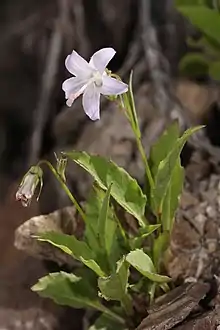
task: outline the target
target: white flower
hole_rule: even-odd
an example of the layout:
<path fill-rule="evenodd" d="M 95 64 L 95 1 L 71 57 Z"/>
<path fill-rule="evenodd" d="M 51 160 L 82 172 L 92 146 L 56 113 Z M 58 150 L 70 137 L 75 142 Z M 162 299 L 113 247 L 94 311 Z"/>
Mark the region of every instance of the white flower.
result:
<path fill-rule="evenodd" d="M 83 98 L 82 102 L 85 113 L 89 116 L 91 120 L 95 120 L 100 119 L 100 94 L 107 95 L 117 95 L 125 93 L 128 89 L 128 85 L 107 75 L 105 71 L 107 65 L 114 56 L 116 52 L 113 48 L 103 48 L 93 54 L 89 62 L 82 58 L 77 52 L 73 50 L 72 54 L 67 56 L 65 63 L 65 65 L 68 71 L 75 76 L 64 81 L 62 87 L 65 93 L 65 96 L 67 100 L 66 104 L 70 107 L 76 98 L 83 94 Z"/>

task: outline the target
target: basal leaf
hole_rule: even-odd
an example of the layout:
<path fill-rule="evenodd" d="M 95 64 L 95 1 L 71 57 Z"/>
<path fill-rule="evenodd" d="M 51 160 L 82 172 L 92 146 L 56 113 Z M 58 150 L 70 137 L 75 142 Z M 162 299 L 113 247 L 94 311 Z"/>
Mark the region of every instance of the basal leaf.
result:
<path fill-rule="evenodd" d="M 59 305 L 63 305 L 72 307 L 77 308 L 94 308 L 99 310 L 102 309 L 102 305 L 98 297 L 96 289 L 94 287 L 90 286 L 86 279 L 82 279 L 81 277 L 78 277 L 73 274 L 69 274 L 64 272 L 58 272 L 56 273 L 52 273 L 42 278 L 32 287 L 32 291 L 36 292 L 42 297 L 50 298 Z"/>
<path fill-rule="evenodd" d="M 115 269 L 116 261 L 120 259 L 122 255 L 121 248 L 119 242 L 119 238 L 120 232 L 114 217 L 114 213 L 111 207 L 108 208 L 107 217 L 101 233 L 99 227 L 100 221 L 99 221 L 102 208 L 104 204 L 105 192 L 101 188 L 97 187 L 93 187 L 90 197 L 86 205 L 86 218 L 85 239 L 88 244 L 93 251 L 96 256 L 96 259 L 103 270 L 110 265 Z M 100 239 L 103 239 L 104 235 L 104 241 L 102 245 L 101 244 Z"/>
<path fill-rule="evenodd" d="M 173 172 L 175 168 L 177 162 L 180 156 L 180 154 L 188 138 L 194 133 L 204 126 L 199 126 L 197 127 L 188 129 L 181 137 L 177 139 L 175 145 L 165 158 L 159 164 L 157 172 L 155 176 L 155 187 L 152 192 L 151 199 L 151 204 L 154 211 L 156 215 L 161 214 L 163 201 L 169 188 Z"/>
<path fill-rule="evenodd" d="M 131 312 L 131 302 L 130 297 L 127 292 L 128 283 L 129 269 L 129 264 L 125 261 L 124 257 L 122 260 L 118 261 L 117 265 L 117 269 L 115 273 L 108 277 L 99 277 L 98 280 L 98 285 L 102 295 L 106 300 L 113 300 L 120 301 L 127 309 L 128 307 Z"/>
<path fill-rule="evenodd" d="M 88 267 L 92 269 L 98 276 L 104 276 L 104 273 L 105 274 L 97 263 L 94 259 L 95 257 L 93 252 L 85 242 L 77 240 L 73 235 L 69 235 L 53 232 L 48 232 L 38 236 L 38 240 L 41 241 L 47 242 L 57 247 L 66 253 L 72 256 L 83 263 Z"/>
<path fill-rule="evenodd" d="M 209 9 L 210 8 L 203 6 L 178 6 L 177 9 L 185 16 L 190 20 L 193 25 L 194 25 L 206 35 L 210 37 L 219 43 L 220 43 L 220 16 L 217 10 Z"/>
<path fill-rule="evenodd" d="M 112 185 L 111 184 L 107 190 L 105 197 L 103 200 L 102 206 L 99 214 L 98 221 L 98 237 L 101 244 L 101 248 L 103 248 L 107 253 L 108 247 L 106 243 L 106 239 L 108 234 L 108 224 L 109 208 L 110 194 Z M 116 225 L 115 228 L 116 230 Z"/>
<path fill-rule="evenodd" d="M 100 156 L 90 155 L 85 152 L 78 152 L 74 151 L 72 152 L 65 153 L 66 156 L 78 164 L 93 176 L 94 179 L 102 189 L 107 190 L 110 184 L 112 183 L 111 195 L 124 209 L 135 217 L 139 221 L 140 225 L 144 226 L 144 216 L 146 201 L 146 197 L 143 193 L 136 180 L 131 177 L 125 170 L 117 166 L 115 163 Z"/>
<path fill-rule="evenodd" d="M 117 262 L 117 269 L 115 273 L 110 276 L 106 277 L 100 277 L 98 280 L 98 285 L 103 297 L 108 300 L 116 300 L 121 301 L 123 298 L 127 293 L 128 280 L 129 272 L 129 264 L 123 259 Z"/>
<path fill-rule="evenodd" d="M 136 249 L 136 250 L 130 252 L 126 257 L 127 262 L 139 271 L 141 274 L 149 279 L 154 282 L 167 282 L 171 280 L 169 277 L 157 274 L 153 263 L 150 257 L 140 249 Z"/>
<path fill-rule="evenodd" d="M 167 190 L 166 195 L 163 202 L 161 218 L 162 225 L 164 230 L 167 231 L 165 230 L 171 231 L 173 224 L 173 220 L 178 206 L 179 200 L 180 195 L 182 191 L 184 179 L 184 170 L 180 164 L 180 159 L 178 159 L 172 174 L 169 186 Z"/>

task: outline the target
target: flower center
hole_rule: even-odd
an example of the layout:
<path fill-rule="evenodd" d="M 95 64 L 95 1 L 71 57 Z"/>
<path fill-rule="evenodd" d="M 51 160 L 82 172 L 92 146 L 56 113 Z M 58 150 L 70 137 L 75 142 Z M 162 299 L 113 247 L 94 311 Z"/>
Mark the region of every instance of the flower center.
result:
<path fill-rule="evenodd" d="M 96 71 L 93 75 L 93 80 L 96 86 L 97 87 L 101 87 L 103 85 L 102 78 L 102 74 L 101 76 L 100 72 Z"/>

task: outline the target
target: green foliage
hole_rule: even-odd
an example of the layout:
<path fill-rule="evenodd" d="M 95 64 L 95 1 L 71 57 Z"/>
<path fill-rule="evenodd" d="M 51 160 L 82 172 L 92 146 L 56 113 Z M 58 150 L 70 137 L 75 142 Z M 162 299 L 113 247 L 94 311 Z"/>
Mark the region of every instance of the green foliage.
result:
<path fill-rule="evenodd" d="M 151 197 L 151 202 L 152 208 L 156 216 L 160 216 L 162 212 L 164 200 L 167 194 L 169 194 L 169 189 L 171 189 L 172 184 L 172 180 L 175 180 L 177 184 L 182 184 L 182 180 L 176 180 L 175 173 L 176 166 L 179 166 L 178 163 L 181 152 L 188 138 L 194 133 L 202 127 L 197 127 L 188 129 L 183 135 L 183 136 L 177 139 L 174 146 L 166 156 L 164 159 L 160 161 L 157 171 L 155 175 L 155 186 L 152 192 Z M 182 187 L 174 187 L 179 191 Z M 174 206 L 170 205 L 170 207 L 173 211 Z M 176 205 L 176 200 L 173 200 Z M 169 201 L 172 203 L 172 200 Z"/>
<path fill-rule="evenodd" d="M 212 8 L 212 4 L 211 1 L 205 0 L 196 0 L 192 1 L 182 0 L 176 0 L 176 6 L 179 12 L 184 16 L 202 33 L 202 37 L 197 41 L 188 40 L 190 46 L 195 48 L 195 51 L 186 54 L 181 60 L 179 66 L 181 72 L 185 75 L 196 78 L 201 76 L 210 77 L 214 80 L 219 81 L 220 77 L 219 67 L 220 45 L 220 4 L 218 3 L 218 8 Z"/>
<path fill-rule="evenodd" d="M 138 270 L 141 274 L 149 279 L 154 282 L 158 282 L 160 283 L 167 282 L 171 280 L 169 277 L 157 274 L 153 263 L 150 257 L 140 249 L 136 249 L 136 250 L 130 252 L 126 257 L 126 261 L 132 266 Z"/>
<path fill-rule="evenodd" d="M 64 252 L 70 255 L 76 259 L 80 261 L 85 265 L 93 270 L 97 275 L 102 276 L 105 274 L 95 260 L 94 261 L 95 256 L 92 250 L 88 246 L 85 242 L 77 240 L 73 235 L 67 235 L 55 232 L 46 232 L 48 233 L 41 234 L 38 238 L 39 241 L 42 241 L 47 242 L 62 250 Z"/>
<path fill-rule="evenodd" d="M 128 284 L 129 270 L 129 265 L 124 258 L 123 259 L 118 261 L 117 263 L 117 267 L 116 272 L 111 275 L 108 277 L 100 277 L 98 280 L 98 285 L 102 295 L 106 300 L 113 300 L 120 301 L 125 310 L 128 315 L 132 315 L 132 308 L 131 299 L 127 291 Z"/>
<path fill-rule="evenodd" d="M 78 277 L 73 274 L 71 274 L 64 272 L 59 272 L 57 273 L 52 273 L 48 275 L 43 277 L 32 287 L 32 291 L 38 292 L 39 296 L 53 299 L 56 303 L 76 308 L 94 308 L 102 311 L 102 306 L 101 301 L 97 294 L 97 290 L 89 284 L 89 282 L 84 278 Z"/>
<path fill-rule="evenodd" d="M 146 197 L 141 190 L 141 189 L 135 179 L 132 178 L 126 171 L 115 164 L 115 163 L 100 156 L 90 155 L 85 152 L 72 151 L 72 152 L 65 153 L 65 155 L 87 171 L 94 179 L 101 188 L 105 190 L 112 184 L 111 192 L 111 196 L 128 212 L 134 216 L 139 222 L 142 227 L 144 224 L 144 215 L 146 203 Z"/>

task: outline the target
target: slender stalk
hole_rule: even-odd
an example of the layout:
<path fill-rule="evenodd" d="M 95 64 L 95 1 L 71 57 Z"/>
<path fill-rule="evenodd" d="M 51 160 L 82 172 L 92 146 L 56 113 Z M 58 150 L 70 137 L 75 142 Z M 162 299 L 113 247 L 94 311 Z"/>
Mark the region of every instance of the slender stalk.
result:
<path fill-rule="evenodd" d="M 44 164 L 48 166 L 51 171 L 59 182 L 69 198 L 81 216 L 84 221 L 86 221 L 85 216 L 85 214 L 83 210 L 80 205 L 72 194 L 71 192 L 59 174 L 52 165 L 49 161 L 45 160 L 40 160 L 42 161 L 39 161 L 38 165 Z"/>
<path fill-rule="evenodd" d="M 155 185 L 154 186 L 154 181 L 152 176 L 148 162 L 141 140 L 138 136 L 135 135 L 136 139 L 137 146 L 141 156 L 144 164 L 145 166 L 146 175 L 149 181 L 149 183 L 152 191 L 152 189 L 153 189 Z"/>

